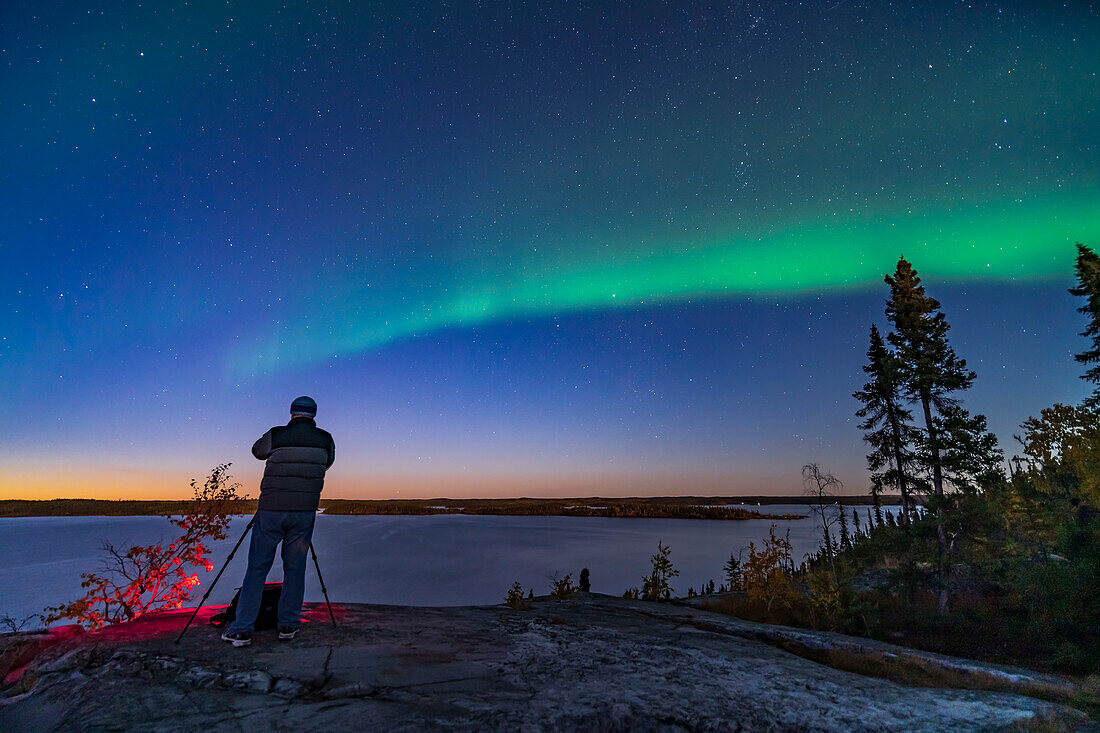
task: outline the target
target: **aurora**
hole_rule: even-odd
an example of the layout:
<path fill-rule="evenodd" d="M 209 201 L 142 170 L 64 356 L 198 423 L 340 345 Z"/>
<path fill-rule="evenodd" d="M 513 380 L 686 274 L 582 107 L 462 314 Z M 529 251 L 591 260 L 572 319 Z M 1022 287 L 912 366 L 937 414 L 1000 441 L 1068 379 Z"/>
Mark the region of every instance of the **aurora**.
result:
<path fill-rule="evenodd" d="M 425 301 L 413 310 L 381 308 L 373 318 L 357 319 L 342 328 L 314 317 L 311 330 L 289 326 L 257 353 L 238 358 L 232 369 L 240 373 L 304 365 L 335 356 L 380 348 L 396 340 L 441 330 L 517 318 L 534 318 L 577 310 L 625 308 L 695 297 L 783 298 L 817 292 L 852 290 L 877 285 L 900 254 L 921 262 L 926 276 L 942 280 L 1014 282 L 1048 278 L 1065 272 L 1065 253 L 1077 239 L 1100 240 L 1100 192 L 1089 191 L 1077 196 L 1037 197 L 860 221 L 826 220 L 780 228 L 751 237 L 717 237 L 705 244 L 673 243 L 642 253 L 635 251 L 627 261 L 580 261 L 572 267 L 523 274 L 503 273 L 490 279 L 462 283 L 449 298 Z"/>

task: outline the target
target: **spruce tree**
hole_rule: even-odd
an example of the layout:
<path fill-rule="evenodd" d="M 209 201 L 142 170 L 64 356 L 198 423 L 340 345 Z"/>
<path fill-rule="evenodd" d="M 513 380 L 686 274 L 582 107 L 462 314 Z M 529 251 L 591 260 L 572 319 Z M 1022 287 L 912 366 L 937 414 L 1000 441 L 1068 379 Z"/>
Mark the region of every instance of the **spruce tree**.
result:
<path fill-rule="evenodd" d="M 850 550 L 852 545 L 845 512 L 843 506 L 841 506 L 839 512 L 839 525 L 840 547 L 845 550 Z"/>
<path fill-rule="evenodd" d="M 742 583 L 742 571 L 740 559 L 732 553 L 724 566 L 724 570 L 730 590 L 740 590 Z"/>
<path fill-rule="evenodd" d="M 902 257 L 899 261 L 894 275 L 884 277 L 891 290 L 891 297 L 886 306 L 886 314 L 895 329 L 887 337 L 895 349 L 905 388 L 910 398 L 919 403 L 925 420 L 925 461 L 930 470 L 933 490 L 937 499 L 942 499 L 944 491 L 943 464 L 942 456 L 946 442 L 932 413 L 958 403 L 953 394 L 970 387 L 976 376 L 956 354 L 947 341 L 949 326 L 937 300 L 927 295 L 918 275 L 909 262 Z"/>
<path fill-rule="evenodd" d="M 852 395 L 864 405 L 855 414 L 864 420 L 858 425 L 872 450 L 867 456 L 867 462 L 877 486 L 888 486 L 898 490 L 902 497 L 904 521 L 908 521 L 909 510 L 912 506 L 911 492 L 915 484 L 912 468 L 914 446 L 918 438 L 918 430 L 911 424 L 912 412 L 904 407 L 902 364 L 886 346 L 876 326 L 871 325 L 868 364 L 862 368 L 870 378 L 863 388 Z"/>
<path fill-rule="evenodd" d="M 986 419 L 982 414 L 971 416 L 961 405 L 954 404 L 944 407 L 940 414 L 933 418 L 939 435 L 948 436 L 949 440 L 944 441 L 941 459 L 945 478 L 956 487 L 971 489 L 989 486 L 996 478 L 1003 475 L 1000 466 L 1003 456 L 994 435 L 988 431 Z"/>
<path fill-rule="evenodd" d="M 1091 348 L 1075 355 L 1075 360 L 1089 367 L 1082 378 L 1097 385 L 1092 395 L 1085 399 L 1084 406 L 1092 408 L 1100 407 L 1100 256 L 1081 243 L 1076 244 L 1078 252 L 1075 265 L 1077 280 L 1077 286 L 1068 290 L 1071 294 L 1085 298 L 1086 302 L 1077 309 L 1088 318 L 1088 325 L 1081 335 L 1091 339 Z"/>
<path fill-rule="evenodd" d="M 873 477 L 873 481 L 871 490 L 875 517 L 875 526 L 882 527 L 884 523 L 884 519 L 881 507 L 881 482 Z"/>
<path fill-rule="evenodd" d="M 1000 472 L 1001 455 L 994 436 L 987 430 L 984 415 L 971 416 L 959 403 L 957 394 L 971 386 L 976 376 L 956 354 L 947 339 L 949 326 L 937 300 L 927 295 L 918 275 L 909 262 L 900 258 L 894 276 L 886 276 L 885 280 L 892 290 L 885 313 L 895 329 L 886 338 L 894 346 L 907 397 L 919 404 L 923 414 L 925 427 L 918 444 L 919 462 L 931 479 L 935 500 L 932 506 L 935 516 L 940 579 L 939 612 L 946 613 L 948 605 L 946 585 L 948 543 L 944 527 L 945 513 L 949 508 L 944 499 L 945 480 L 958 489 L 976 489 L 989 484 Z"/>

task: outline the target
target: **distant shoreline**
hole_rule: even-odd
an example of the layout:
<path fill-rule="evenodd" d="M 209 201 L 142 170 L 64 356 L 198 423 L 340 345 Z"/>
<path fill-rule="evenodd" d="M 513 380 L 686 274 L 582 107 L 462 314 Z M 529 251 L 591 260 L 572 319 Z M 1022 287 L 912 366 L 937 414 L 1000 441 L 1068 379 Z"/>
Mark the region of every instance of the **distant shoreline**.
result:
<path fill-rule="evenodd" d="M 598 516 L 622 518 L 678 518 L 734 521 L 738 520 L 769 519 L 793 520 L 803 518 L 803 514 L 781 514 L 763 513 L 756 510 L 757 505 L 806 505 L 810 498 L 803 496 L 675 496 L 667 497 L 622 497 L 467 499 L 406 499 L 364 500 L 322 499 L 319 506 L 325 514 L 344 515 L 428 515 L 451 514 L 511 516 Z M 191 501 L 72 499 L 32 500 L 0 499 L 0 517 L 93 516 L 160 516 L 185 514 L 191 506 Z M 844 506 L 870 506 L 872 497 L 863 494 L 831 497 Z M 256 508 L 256 500 L 240 500 L 232 509 L 233 514 L 252 514 Z M 899 504 L 898 497 L 881 497 L 884 505 Z"/>

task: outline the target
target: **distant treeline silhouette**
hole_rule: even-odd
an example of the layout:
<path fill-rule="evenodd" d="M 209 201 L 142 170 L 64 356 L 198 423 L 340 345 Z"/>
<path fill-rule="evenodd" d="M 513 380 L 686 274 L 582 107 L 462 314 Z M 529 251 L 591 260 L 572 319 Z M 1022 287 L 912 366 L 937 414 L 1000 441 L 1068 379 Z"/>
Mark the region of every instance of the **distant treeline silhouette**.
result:
<path fill-rule="evenodd" d="M 369 501 L 341 500 L 321 501 L 327 514 L 446 514 L 534 516 L 576 516 L 628 518 L 673 518 L 719 520 L 772 519 L 802 519 L 802 514 L 766 514 L 742 508 L 633 499 L 624 500 L 591 499 L 581 500 L 513 500 L 428 501 L 416 500 Z"/>
<path fill-rule="evenodd" d="M 320 506 L 327 514 L 356 515 L 425 515 L 461 513 L 473 515 L 594 516 L 642 518 L 675 518 L 725 520 L 758 519 L 798 519 L 801 513 L 761 514 L 754 505 L 806 505 L 805 496 L 735 496 L 725 497 L 673 496 L 668 497 L 631 497 L 613 498 L 593 497 L 558 499 L 514 498 L 482 499 L 412 499 L 366 500 L 321 499 Z M 28 500 L 0 500 L 0 517 L 65 516 L 159 516 L 180 515 L 190 511 L 192 502 L 187 500 L 124 500 L 78 499 Z M 844 505 L 867 505 L 871 503 L 870 495 L 831 496 L 832 501 Z M 250 514 L 256 511 L 256 500 L 240 499 L 232 502 L 234 514 Z M 901 497 L 881 495 L 880 504 L 898 504 Z"/>
<path fill-rule="evenodd" d="M 420 499 L 364 500 L 321 499 L 320 506 L 324 513 L 346 515 L 424 515 L 447 514 L 530 516 L 598 516 L 624 518 L 676 518 L 717 520 L 772 519 L 799 519 L 802 513 L 762 514 L 754 505 L 806 504 L 806 497 L 794 496 L 773 497 L 754 496 L 750 497 L 643 497 L 609 498 L 594 497 L 559 499 L 510 498 L 500 499 Z M 191 501 L 147 500 L 56 499 L 52 500 L 0 500 L 0 517 L 69 516 L 176 516 L 190 511 Z M 232 502 L 232 514 L 251 514 L 257 509 L 255 500 L 240 499 Z M 869 496 L 842 496 L 833 498 L 840 504 L 859 505 L 869 503 Z M 882 496 L 883 503 L 890 503 L 891 497 Z"/>

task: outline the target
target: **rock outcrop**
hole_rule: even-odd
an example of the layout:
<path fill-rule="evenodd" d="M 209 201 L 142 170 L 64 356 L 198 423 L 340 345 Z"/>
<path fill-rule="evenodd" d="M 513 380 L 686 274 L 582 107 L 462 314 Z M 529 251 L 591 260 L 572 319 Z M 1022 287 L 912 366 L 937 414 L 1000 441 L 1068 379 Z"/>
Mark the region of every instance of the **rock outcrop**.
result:
<path fill-rule="evenodd" d="M 233 649 L 205 622 L 217 609 L 206 608 L 180 644 L 173 643 L 188 613 L 158 614 L 93 634 L 57 632 L 6 636 L 0 649 L 5 684 L 0 701 L 0 730 L 327 730 L 671 730 L 929 730 L 993 730 L 1035 725 L 1055 729 L 1087 725 L 1085 715 L 1067 706 L 1008 692 L 913 687 L 826 666 L 781 648 L 784 634 L 796 634 L 802 649 L 863 641 L 748 623 L 698 609 L 584 594 L 572 601 L 537 600 L 527 612 L 502 607 L 420 608 L 359 605 L 336 605 L 338 628 L 332 629 L 324 604 L 307 606 L 307 623 L 294 641 L 278 642 L 273 632 L 258 632 L 251 647 Z M 1009 675 L 1002 687 L 1060 682 L 993 668 Z M 906 654 L 881 644 L 878 652 Z"/>

